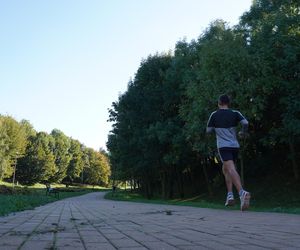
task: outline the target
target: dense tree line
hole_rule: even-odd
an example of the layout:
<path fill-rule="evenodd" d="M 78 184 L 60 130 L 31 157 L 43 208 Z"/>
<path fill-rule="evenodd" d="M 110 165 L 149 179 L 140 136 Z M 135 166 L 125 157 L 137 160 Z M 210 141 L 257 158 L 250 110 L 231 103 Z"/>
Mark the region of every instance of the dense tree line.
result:
<path fill-rule="evenodd" d="M 119 97 L 110 110 L 110 120 L 113 124 L 113 128 L 109 136 L 107 145 L 109 150 L 112 167 L 112 178 L 116 180 L 131 181 L 134 187 L 139 187 L 149 198 L 156 192 L 167 198 L 176 195 L 183 196 L 187 193 L 212 192 L 212 186 L 223 184 L 219 166 L 220 162 L 216 156 L 214 139 L 207 137 L 204 133 L 209 114 L 216 109 L 217 99 L 220 94 L 226 93 L 230 95 L 233 101 L 232 106 L 242 111 L 250 122 L 250 137 L 241 143 L 242 149 L 239 167 L 243 178 L 264 178 L 272 174 L 276 174 L 291 181 L 299 182 L 300 108 L 300 10 L 299 0 L 255 0 L 249 11 L 243 14 L 238 25 L 230 27 L 222 20 L 214 21 L 198 39 L 190 42 L 182 41 L 177 42 L 174 53 L 153 55 L 142 61 L 133 80 L 129 81 L 127 91 Z"/>
<path fill-rule="evenodd" d="M 96 185 L 107 185 L 109 181 L 110 171 L 110 167 L 107 155 L 105 151 L 97 151 L 86 147 L 77 140 L 66 136 L 62 131 L 55 129 L 49 134 L 35 131 L 31 124 L 25 120 L 18 122 L 13 117 L 0 115 L 0 180 L 12 180 L 15 174 L 15 180 L 22 184 L 49 183 L 58 183 L 71 184 L 75 182 L 80 183 Z"/>

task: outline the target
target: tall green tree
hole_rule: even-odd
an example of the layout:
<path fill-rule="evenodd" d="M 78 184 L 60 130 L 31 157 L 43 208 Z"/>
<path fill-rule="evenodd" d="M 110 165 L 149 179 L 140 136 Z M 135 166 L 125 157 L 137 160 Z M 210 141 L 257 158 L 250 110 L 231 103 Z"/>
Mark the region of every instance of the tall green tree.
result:
<path fill-rule="evenodd" d="M 51 181 L 56 182 L 61 182 L 63 178 L 65 178 L 67 171 L 68 166 L 71 159 L 71 157 L 69 153 L 70 147 L 70 138 L 69 138 L 61 131 L 57 129 L 53 129 L 50 135 L 54 138 L 53 145 L 51 145 L 51 147 L 55 160 L 56 169 L 55 174 L 51 177 Z"/>
<path fill-rule="evenodd" d="M 242 158 L 239 166 L 245 166 L 245 175 L 255 177 L 259 171 L 261 178 L 270 175 L 270 169 L 274 174 L 283 175 L 282 166 L 286 166 L 284 176 L 292 175 L 294 179 L 299 180 L 299 168 L 300 94 L 299 83 L 300 69 L 299 2 L 283 0 L 276 1 L 266 0 L 253 1 L 251 9 L 243 15 L 238 25 L 230 27 L 222 20 L 215 20 L 199 38 L 188 43 L 184 41 L 177 42 L 174 55 L 160 55 L 150 56 L 141 62 L 134 79 L 130 81 L 126 92 L 113 104 L 110 113 L 110 120 L 113 124 L 113 129 L 109 136 L 107 145 L 112 166 L 112 178 L 122 180 L 135 180 L 149 198 L 153 192 L 160 192 L 163 197 L 171 197 L 176 190 L 182 197 L 185 190 L 190 190 L 190 186 L 198 192 L 211 191 L 213 186 L 225 184 L 220 181 L 221 171 L 213 171 L 214 167 L 219 164 L 216 158 L 215 141 L 207 137 L 204 133 L 209 114 L 217 108 L 217 99 L 220 94 L 227 93 L 233 98 L 232 108 L 242 111 L 250 123 L 250 138 L 242 143 Z M 207 189 L 203 189 L 204 183 Z"/>
<path fill-rule="evenodd" d="M 253 85 L 255 85 L 257 96 L 254 100 L 261 103 L 261 116 L 264 117 L 262 124 L 264 134 L 261 136 L 266 148 L 271 149 L 278 156 L 283 148 L 288 148 L 289 162 L 282 162 L 280 164 L 291 165 L 295 180 L 299 180 L 299 153 L 298 155 L 300 138 L 299 102 L 300 94 L 299 84 L 300 76 L 300 30 L 299 26 L 300 20 L 300 8 L 299 1 L 293 1 L 281 0 L 277 1 L 263 0 L 256 0 L 253 4 L 250 10 L 241 17 L 241 27 L 244 31 L 247 40 L 249 44 L 249 50 L 257 65 L 257 69 L 254 73 Z"/>
<path fill-rule="evenodd" d="M 89 165 L 85 170 L 85 174 L 86 180 L 85 178 L 86 183 L 93 185 L 105 185 L 105 187 L 108 183 L 108 178 L 110 174 L 109 164 L 108 163 L 107 159 L 103 154 L 92 149 L 88 148 L 87 151 L 88 156 L 89 160 Z"/>
<path fill-rule="evenodd" d="M 22 124 L 18 123 L 15 119 L 9 116 L 0 116 L 0 179 L 7 177 L 11 177 L 13 173 L 13 168 L 16 163 L 17 159 L 24 155 L 27 143 L 27 136 L 25 128 Z"/>
<path fill-rule="evenodd" d="M 34 184 L 39 182 L 44 183 L 49 182 L 50 178 L 54 175 L 56 171 L 55 158 L 51 149 L 51 145 L 53 144 L 53 137 L 44 132 L 40 132 L 33 136 L 29 137 L 29 142 L 26 149 L 25 155 L 19 159 L 17 167 L 16 177 L 19 182 L 23 184 Z"/>
<path fill-rule="evenodd" d="M 71 158 L 68 165 L 66 173 L 66 178 L 65 176 L 64 182 L 69 183 L 71 183 L 75 181 L 75 179 L 80 177 L 80 174 L 83 170 L 85 164 L 84 157 L 84 152 L 83 152 L 81 143 L 77 140 L 75 140 L 71 138 L 70 141 L 70 143 L 69 154 Z"/>
<path fill-rule="evenodd" d="M 115 122 L 113 133 L 115 134 L 109 137 L 108 148 L 115 147 L 116 154 L 112 152 L 112 162 L 119 162 L 115 167 L 118 168 L 117 173 L 127 180 L 137 179 L 142 184 L 144 191 L 148 196 L 152 196 L 154 189 L 154 181 L 159 171 L 153 169 L 160 169 L 162 164 L 161 160 L 164 150 L 161 145 L 157 144 L 157 139 L 153 132 L 155 123 L 163 120 L 164 113 L 163 108 L 163 80 L 169 67 L 171 59 L 171 55 L 157 55 L 151 56 L 142 62 L 134 80 L 129 83 L 127 92 L 119 98 L 118 103 L 113 103 L 113 108 L 110 112 L 110 117 L 111 121 Z"/>

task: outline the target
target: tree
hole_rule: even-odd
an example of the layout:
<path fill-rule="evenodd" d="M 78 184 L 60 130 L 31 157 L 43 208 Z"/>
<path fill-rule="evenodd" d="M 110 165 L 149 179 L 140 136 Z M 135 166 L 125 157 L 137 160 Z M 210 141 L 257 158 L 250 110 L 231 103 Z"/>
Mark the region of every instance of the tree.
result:
<path fill-rule="evenodd" d="M 70 146 L 69 150 L 70 160 L 67 168 L 66 175 L 64 182 L 68 183 L 72 183 L 76 178 L 80 177 L 80 173 L 81 173 L 84 167 L 85 163 L 84 158 L 84 154 L 82 150 L 82 146 L 80 142 L 71 138 L 70 141 Z"/>
<path fill-rule="evenodd" d="M 17 159 L 23 155 L 25 151 L 27 143 L 27 136 L 26 131 L 24 126 L 16 121 L 16 120 L 9 116 L 0 116 L 0 179 L 5 178 L 11 177 L 13 173 L 13 168 L 12 166 L 16 164 Z"/>
<path fill-rule="evenodd" d="M 55 174 L 56 170 L 55 162 L 55 158 L 52 152 L 50 147 L 53 143 L 53 138 L 44 132 L 39 132 L 34 136 L 30 136 L 28 145 L 27 146 L 25 156 L 19 159 L 17 167 L 16 177 L 19 182 L 26 185 L 30 184 L 34 184 L 38 182 L 44 183 L 49 182 L 50 178 Z"/>
<path fill-rule="evenodd" d="M 204 132 L 209 114 L 217 108 L 216 101 L 219 95 L 225 93 L 229 94 L 233 100 L 232 106 L 236 109 L 241 110 L 250 122 L 250 137 L 243 147 L 243 160 L 240 165 L 245 165 L 245 176 L 257 176 L 257 171 L 263 177 L 269 174 L 272 166 L 272 173 L 282 174 L 281 165 L 289 165 L 295 179 L 299 180 L 300 110 L 300 97 L 299 80 L 300 74 L 299 1 L 286 1 L 257 0 L 253 2 L 251 9 L 243 15 L 238 25 L 230 27 L 222 20 L 215 20 L 198 39 L 190 42 L 181 41 L 176 44 L 174 55 L 155 55 L 143 60 L 133 80 L 129 82 L 127 91 L 119 97 L 118 101 L 113 103 L 110 112 L 110 120 L 113 124 L 113 129 L 109 135 L 107 145 L 112 166 L 112 175 L 114 180 L 118 179 L 124 181 L 133 180 L 138 183 L 145 196 L 150 197 L 155 192 L 160 192 L 163 197 L 172 197 L 176 191 L 183 197 L 185 188 L 191 186 L 199 192 L 203 191 L 202 186 L 206 185 L 208 191 L 212 193 L 213 185 L 224 185 L 220 181 L 221 171 L 214 171 L 214 166 L 218 165 L 214 141 L 207 138 Z"/>
<path fill-rule="evenodd" d="M 298 1 L 292 1 L 282 0 L 278 1 L 262 0 L 256 0 L 253 4 L 250 10 L 243 15 L 241 19 L 241 26 L 249 43 L 249 51 L 257 64 L 257 69 L 254 83 L 260 98 L 262 101 L 261 115 L 264 119 L 263 127 L 265 132 L 261 139 L 267 147 L 273 151 L 274 155 L 279 155 L 285 148 L 289 149 L 289 157 L 292 167 L 293 174 L 295 179 L 299 181 L 299 167 L 297 163 L 299 156 L 297 153 L 300 140 L 299 100 L 300 94 L 299 84 L 300 74 L 300 45 L 299 28 L 300 18 L 299 14 L 300 8 Z M 282 161 L 281 164 L 289 165 Z"/>
<path fill-rule="evenodd" d="M 107 159 L 102 153 L 94 151 L 93 149 L 87 149 L 87 153 L 89 158 L 89 166 L 85 171 L 86 181 L 88 184 L 95 185 L 105 185 L 105 187 L 108 183 L 108 178 L 110 174 L 109 165 Z"/>
<path fill-rule="evenodd" d="M 55 174 L 51 177 L 51 181 L 56 182 L 61 182 L 62 180 L 66 175 L 67 169 L 69 165 L 69 163 L 71 159 L 69 152 L 70 148 L 70 139 L 62 132 L 57 129 L 53 129 L 50 135 L 54 138 L 54 143 L 51 147 L 55 160 L 56 169 Z"/>

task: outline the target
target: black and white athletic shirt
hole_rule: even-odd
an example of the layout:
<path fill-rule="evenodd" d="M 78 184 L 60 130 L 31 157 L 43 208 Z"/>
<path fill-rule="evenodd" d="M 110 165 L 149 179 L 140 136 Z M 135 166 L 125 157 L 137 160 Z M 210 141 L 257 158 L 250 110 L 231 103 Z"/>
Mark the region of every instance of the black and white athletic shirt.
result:
<path fill-rule="evenodd" d="M 228 147 L 231 148 L 239 148 L 239 145 L 236 134 L 236 128 L 239 123 L 243 124 L 242 125 L 242 132 L 246 132 L 248 128 L 248 122 L 242 114 L 238 111 L 233 110 L 229 109 L 219 109 L 211 114 L 208 121 L 207 126 L 206 132 L 209 133 L 215 131 L 217 140 L 217 147 L 220 148 Z"/>

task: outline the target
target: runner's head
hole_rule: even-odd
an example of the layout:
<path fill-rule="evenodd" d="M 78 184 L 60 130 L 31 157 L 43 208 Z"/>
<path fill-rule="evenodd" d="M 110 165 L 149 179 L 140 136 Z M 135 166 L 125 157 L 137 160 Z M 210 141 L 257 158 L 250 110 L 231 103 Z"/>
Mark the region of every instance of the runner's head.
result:
<path fill-rule="evenodd" d="M 222 95 L 220 95 L 218 101 L 218 106 L 221 107 L 228 107 L 230 103 L 230 99 L 228 95 L 224 94 Z"/>

